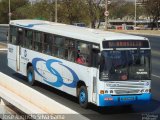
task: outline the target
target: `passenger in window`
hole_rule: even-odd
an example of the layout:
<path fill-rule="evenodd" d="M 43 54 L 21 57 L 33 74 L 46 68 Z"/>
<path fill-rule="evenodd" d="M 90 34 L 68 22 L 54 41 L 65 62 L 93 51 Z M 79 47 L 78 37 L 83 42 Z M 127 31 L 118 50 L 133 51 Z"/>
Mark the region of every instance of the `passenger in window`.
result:
<path fill-rule="evenodd" d="M 80 64 L 85 64 L 86 62 L 86 61 L 83 55 L 80 54 L 80 50 L 78 50 L 76 62 Z"/>

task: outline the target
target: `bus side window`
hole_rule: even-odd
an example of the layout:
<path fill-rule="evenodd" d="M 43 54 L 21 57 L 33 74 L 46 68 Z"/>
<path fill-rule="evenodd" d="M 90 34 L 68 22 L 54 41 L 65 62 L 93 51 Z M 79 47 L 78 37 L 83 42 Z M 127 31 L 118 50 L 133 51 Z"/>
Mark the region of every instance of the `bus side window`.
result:
<path fill-rule="evenodd" d="M 58 47 L 54 46 L 53 45 L 52 51 L 52 55 L 56 57 L 58 57 Z"/>
<path fill-rule="evenodd" d="M 77 46 L 78 44 L 77 48 L 78 47 L 76 62 L 80 64 L 83 64 L 87 66 L 89 65 L 89 60 L 90 62 L 89 58 L 90 60 L 90 44 L 84 43 L 82 42 L 78 42 Z"/>
<path fill-rule="evenodd" d="M 18 45 L 23 46 L 23 40 L 24 42 L 23 38 L 24 32 L 23 34 L 23 29 L 22 28 L 18 28 L 17 43 Z"/>
<path fill-rule="evenodd" d="M 9 43 L 16 45 L 17 43 L 17 27 L 14 26 L 10 26 L 10 38 Z"/>
<path fill-rule="evenodd" d="M 75 62 L 75 54 L 76 52 L 75 41 L 69 38 L 66 38 L 65 41 L 65 59 L 70 61 Z"/>
<path fill-rule="evenodd" d="M 44 34 L 44 48 L 43 53 L 51 55 L 52 48 L 52 44 L 53 38 L 51 34 Z"/>
<path fill-rule="evenodd" d="M 65 58 L 64 52 L 65 54 L 64 50 L 65 52 L 64 47 L 64 42 L 65 38 L 64 37 L 56 36 L 55 35 L 54 41 L 53 52 L 53 56 L 56 56 L 63 59 Z"/>
<path fill-rule="evenodd" d="M 25 30 L 25 37 L 24 42 L 25 40 L 24 44 L 24 48 L 25 47 L 29 49 L 32 49 L 33 37 L 33 32 L 30 30 Z"/>
<path fill-rule="evenodd" d="M 35 34 L 34 41 L 34 50 L 40 52 L 42 52 L 42 37 L 40 36 L 42 36 L 40 32 L 35 32 L 34 36 Z"/>
<path fill-rule="evenodd" d="M 75 55 L 76 52 L 72 50 L 69 50 L 68 53 L 68 60 L 74 62 L 75 62 L 75 61 L 76 53 Z"/>

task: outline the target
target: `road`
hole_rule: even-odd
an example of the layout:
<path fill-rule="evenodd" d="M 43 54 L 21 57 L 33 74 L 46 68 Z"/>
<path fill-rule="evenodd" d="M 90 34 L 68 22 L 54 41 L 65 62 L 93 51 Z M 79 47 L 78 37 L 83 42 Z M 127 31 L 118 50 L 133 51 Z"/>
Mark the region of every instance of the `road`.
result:
<path fill-rule="evenodd" d="M 153 95 L 152 100 L 149 104 L 139 105 L 135 105 L 131 108 L 125 107 L 113 107 L 99 108 L 93 105 L 90 105 L 89 109 L 87 109 L 87 110 L 80 107 L 78 103 L 76 98 L 47 86 L 40 83 L 37 83 L 37 85 L 32 87 L 34 89 L 44 94 L 58 102 L 82 114 L 90 119 L 95 119 L 102 120 L 106 119 L 111 120 L 143 120 L 143 118 L 146 114 L 147 112 L 147 115 L 153 115 L 150 117 L 159 117 L 159 118 L 154 120 L 160 120 L 160 72 L 160 46 L 160 37 L 152 36 L 145 36 L 149 38 L 151 43 L 152 49 L 152 91 Z M 0 71 L 10 76 L 27 85 L 26 78 L 16 73 L 9 68 L 7 66 L 7 54 L 5 51 L 1 51 L 0 54 Z"/>
<path fill-rule="evenodd" d="M 6 43 L 7 37 L 6 39 L 8 28 L 7 26 L 0 26 L 0 42 L 2 42 Z"/>

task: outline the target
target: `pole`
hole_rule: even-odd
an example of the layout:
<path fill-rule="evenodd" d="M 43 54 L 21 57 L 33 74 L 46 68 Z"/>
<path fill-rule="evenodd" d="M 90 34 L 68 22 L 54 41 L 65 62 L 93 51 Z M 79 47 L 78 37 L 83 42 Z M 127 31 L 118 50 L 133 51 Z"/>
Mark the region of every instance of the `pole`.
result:
<path fill-rule="evenodd" d="M 107 28 L 108 26 L 108 16 L 105 16 L 105 30 L 109 29 Z M 106 0 L 105 7 L 105 11 L 108 11 L 108 0 Z"/>
<path fill-rule="evenodd" d="M 9 7 L 8 5 L 9 9 L 9 14 L 8 12 L 9 18 L 9 22 L 10 24 L 11 16 L 11 5 L 10 0 L 9 1 Z"/>
<path fill-rule="evenodd" d="M 137 0 L 135 0 L 135 28 L 137 25 L 136 23 L 137 19 Z"/>
<path fill-rule="evenodd" d="M 57 0 L 55 0 L 55 22 L 59 21 L 57 19 Z"/>

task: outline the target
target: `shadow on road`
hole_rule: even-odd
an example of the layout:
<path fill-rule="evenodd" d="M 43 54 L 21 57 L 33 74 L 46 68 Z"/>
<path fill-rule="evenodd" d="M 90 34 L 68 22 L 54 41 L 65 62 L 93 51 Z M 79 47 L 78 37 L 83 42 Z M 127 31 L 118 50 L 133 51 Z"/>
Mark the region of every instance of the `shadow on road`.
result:
<path fill-rule="evenodd" d="M 160 101 L 154 100 L 152 99 L 150 102 L 142 104 L 137 104 L 130 106 L 123 106 L 109 107 L 105 107 L 99 108 L 91 106 L 93 107 L 91 108 L 97 112 L 101 113 L 102 114 L 118 114 L 133 113 L 144 113 L 153 112 L 160 107 Z"/>

